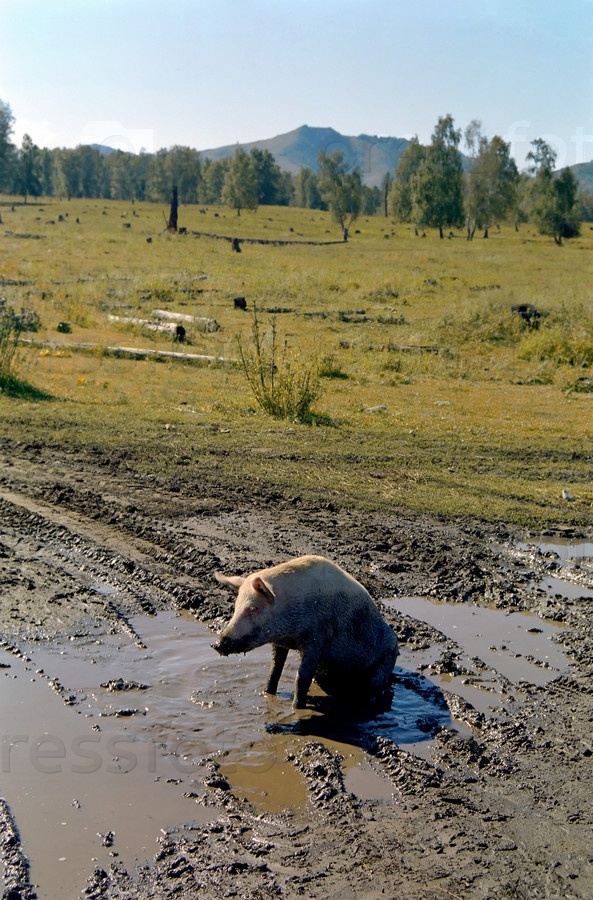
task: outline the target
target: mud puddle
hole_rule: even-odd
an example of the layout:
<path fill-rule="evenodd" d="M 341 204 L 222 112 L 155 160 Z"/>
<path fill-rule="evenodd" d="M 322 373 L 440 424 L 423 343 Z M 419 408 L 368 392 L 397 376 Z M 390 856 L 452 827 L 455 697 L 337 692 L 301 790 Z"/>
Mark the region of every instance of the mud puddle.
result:
<path fill-rule="evenodd" d="M 558 596 L 564 599 L 571 600 L 588 599 L 593 598 L 593 590 L 554 576 L 545 576 L 538 585 L 539 589 L 553 596 Z"/>
<path fill-rule="evenodd" d="M 99 685 L 120 676 L 124 668 L 136 669 L 150 654 L 118 639 L 83 647 L 72 641 L 64 649 L 27 648 L 26 659 L 4 652 L 1 657 L 0 686 L 0 713 L 2 724 L 2 793 L 13 812 L 30 865 L 30 876 L 40 898 L 78 897 L 95 865 L 107 868 L 118 857 L 129 868 L 153 859 L 162 830 L 184 822 L 204 822 L 215 818 L 218 812 L 187 798 L 198 774 L 198 765 L 187 766 L 182 756 L 168 751 L 165 743 L 147 727 L 135 727 L 147 717 L 148 709 L 139 700 L 144 691 L 134 687 L 124 692 L 129 703 L 123 704 L 117 695 Z M 158 659 L 150 674 L 159 678 Z"/>
<path fill-rule="evenodd" d="M 537 583 L 532 583 L 532 588 L 554 597 L 571 601 L 593 598 L 593 590 L 583 584 L 593 573 L 593 542 L 584 539 L 577 541 L 566 539 L 557 538 L 552 541 L 541 540 L 530 543 L 518 542 L 516 546 L 518 550 L 522 552 L 533 553 L 534 548 L 545 557 L 552 560 L 549 564 L 550 568 L 560 571 L 558 575 L 547 574 Z M 563 577 L 563 570 L 571 573 L 568 577 Z"/>
<path fill-rule="evenodd" d="M 293 761 L 295 750 L 314 735 L 342 754 L 346 788 L 360 798 L 388 802 L 393 797 L 391 783 L 376 771 L 363 748 L 379 733 L 405 746 L 428 740 L 438 727 L 451 725 L 451 717 L 440 691 L 422 675 L 398 666 L 392 707 L 371 715 L 338 713 L 320 691 L 311 708 L 295 712 L 290 706 L 297 659 L 290 657 L 276 697 L 261 694 L 270 660 L 269 646 L 239 657 L 221 658 L 211 648 L 212 632 L 191 616 L 168 612 L 129 619 L 129 633 L 75 638 L 50 647 L 33 641 L 22 646 L 24 654 L 0 653 L 0 712 L 2 724 L 2 792 L 14 814 L 40 899 L 78 896 L 94 866 L 106 867 L 118 857 L 129 870 L 155 856 L 160 831 L 217 818 L 214 796 L 207 786 L 213 760 L 237 797 L 245 797 L 260 811 L 271 812 L 306 806 L 308 792 Z"/>
<path fill-rule="evenodd" d="M 457 651 L 440 650 L 437 645 L 415 654 L 417 667 L 422 671 L 427 670 L 442 688 L 461 696 L 481 712 L 487 712 L 500 704 L 509 694 L 516 699 L 520 697 L 522 683 L 544 686 L 556 677 L 569 671 L 571 664 L 561 646 L 554 642 L 562 627 L 526 613 L 510 612 L 466 604 L 446 604 L 424 598 L 406 597 L 385 604 L 401 613 L 430 624 L 456 645 Z"/>
<path fill-rule="evenodd" d="M 556 538 L 554 541 L 549 541 L 543 540 L 530 543 L 519 542 L 516 547 L 521 550 L 528 551 L 535 545 L 543 554 L 553 554 L 562 560 L 577 560 L 593 564 L 593 542 L 586 540 L 576 540 Z"/>
<path fill-rule="evenodd" d="M 442 727 L 466 730 L 452 719 L 442 690 L 458 693 L 479 708 L 521 681 L 542 685 L 568 668 L 568 660 L 551 639 L 559 629 L 534 617 L 463 605 L 447 605 L 416 598 L 401 598 L 388 604 L 401 612 L 427 622 L 456 642 L 473 678 L 436 668 L 439 646 L 420 652 L 403 648 L 395 669 L 393 701 L 387 709 L 363 711 L 339 710 L 318 690 L 307 710 L 293 711 L 291 704 L 297 657 L 291 653 L 275 698 L 262 693 L 271 654 L 268 646 L 237 657 L 221 658 L 211 649 L 212 631 L 189 615 L 168 612 L 131 618 L 126 633 L 75 638 L 52 646 L 30 641 L 21 656 L 4 651 L 0 657 L 0 712 L 2 724 L 2 792 L 14 813 L 31 867 L 31 879 L 42 899 L 78 895 L 95 865 L 106 867 L 119 857 L 129 871 L 154 856 L 161 831 L 217 818 L 214 795 L 205 785 L 221 786 L 211 775 L 213 761 L 233 793 L 264 813 L 307 807 L 307 790 L 293 759 L 303 743 L 315 737 L 342 755 L 345 788 L 361 799 L 392 803 L 392 784 L 377 771 L 366 751 L 378 734 L 425 756 L 432 737 Z M 476 657 L 489 668 L 476 672 Z"/>

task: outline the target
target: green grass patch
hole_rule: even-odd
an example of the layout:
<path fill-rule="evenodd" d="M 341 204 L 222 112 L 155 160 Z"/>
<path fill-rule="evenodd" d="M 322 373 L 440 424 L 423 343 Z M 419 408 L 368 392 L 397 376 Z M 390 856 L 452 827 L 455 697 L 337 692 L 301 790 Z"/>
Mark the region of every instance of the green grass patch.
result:
<path fill-rule="evenodd" d="M 415 238 L 413 230 L 398 224 L 388 241 L 383 217 L 362 218 L 350 242 L 333 246 L 244 244 L 239 255 L 224 241 L 165 233 L 160 205 L 54 200 L 2 211 L 7 232 L 46 234 L 45 240 L 25 240 L 1 234 L 0 293 L 12 309 L 30 309 L 40 320 L 33 344 L 20 347 L 11 387 L 0 392 L 0 434 L 7 440 L 29 440 L 85 454 L 92 447 L 156 477 L 200 484 L 200 476 L 261 483 L 273 490 L 367 508 L 408 509 L 440 516 L 464 515 L 541 527 L 557 522 L 590 523 L 593 494 L 593 422 L 590 385 L 593 378 L 593 315 L 590 302 L 590 265 L 593 240 L 587 235 L 558 248 L 546 239 L 505 226 L 485 240 Z M 320 240 L 336 237 L 327 213 L 294 209 L 263 209 L 237 217 L 228 210 L 181 207 L 180 224 L 191 230 L 250 237 Z M 221 329 L 209 333 L 188 326 L 188 344 L 174 344 L 170 336 L 116 323 L 110 316 L 150 319 L 155 309 L 215 319 Z M 114 358 L 103 349 L 119 345 L 192 353 L 228 361 L 198 365 Z M 529 303 L 543 312 L 536 328 L 527 323 L 511 307 Z M 267 415 L 254 395 L 252 380 L 270 393 L 276 408 Z M 253 336 L 253 309 L 259 322 L 260 351 Z M 578 499 L 571 505 L 561 499 L 564 486 Z M 72 326 L 69 335 L 57 331 L 63 320 Z M 245 297 L 247 313 L 234 304 L 236 297 Z M 31 403 L 42 395 L 55 397 L 54 402 Z M 311 375 L 309 383 L 297 380 L 297 372 Z"/>

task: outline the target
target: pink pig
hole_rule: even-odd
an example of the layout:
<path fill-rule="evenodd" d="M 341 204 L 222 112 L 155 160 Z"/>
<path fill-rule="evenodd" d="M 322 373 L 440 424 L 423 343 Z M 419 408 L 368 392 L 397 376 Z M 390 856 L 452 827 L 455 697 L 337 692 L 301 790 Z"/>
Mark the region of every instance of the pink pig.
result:
<path fill-rule="evenodd" d="M 220 634 L 213 648 L 222 655 L 245 652 L 268 643 L 272 643 L 272 664 L 266 688 L 266 693 L 275 694 L 289 649 L 298 650 L 301 659 L 295 685 L 294 708 L 304 708 L 313 677 L 327 694 L 345 699 L 373 699 L 387 693 L 398 651 L 397 638 L 385 621 L 365 588 L 337 565 L 320 556 L 306 555 L 244 577 L 215 574 L 217 580 L 238 590 L 233 617 Z"/>

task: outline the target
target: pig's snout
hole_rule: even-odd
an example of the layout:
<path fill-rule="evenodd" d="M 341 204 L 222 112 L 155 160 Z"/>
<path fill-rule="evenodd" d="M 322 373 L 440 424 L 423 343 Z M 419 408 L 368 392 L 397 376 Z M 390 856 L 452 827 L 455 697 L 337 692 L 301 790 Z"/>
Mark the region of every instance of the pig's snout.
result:
<path fill-rule="evenodd" d="M 228 655 L 229 651 L 227 647 L 226 649 L 224 639 L 220 638 L 211 644 L 211 646 L 215 651 L 224 656 Z"/>
<path fill-rule="evenodd" d="M 248 636 L 238 638 L 223 634 L 210 646 L 221 655 L 226 656 L 232 654 L 245 652 L 250 648 Z"/>

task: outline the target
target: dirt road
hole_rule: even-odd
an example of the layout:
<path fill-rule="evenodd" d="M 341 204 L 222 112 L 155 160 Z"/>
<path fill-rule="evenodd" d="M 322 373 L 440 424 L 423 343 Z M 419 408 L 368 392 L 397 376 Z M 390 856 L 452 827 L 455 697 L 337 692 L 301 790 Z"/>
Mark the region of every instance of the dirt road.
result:
<path fill-rule="evenodd" d="M 173 897 L 446 898 L 588 898 L 593 896 L 593 569 L 590 560 L 563 559 L 537 546 L 530 536 L 469 521 L 441 522 L 404 515 L 360 515 L 329 501 L 315 508 L 239 484 L 189 483 L 184 491 L 134 476 L 119 459 L 75 456 L 26 445 L 0 447 L 0 670 L 3 751 L 0 826 L 4 897 Z M 276 698 L 261 698 L 268 658 L 265 649 L 230 663 L 209 650 L 211 635 L 229 614 L 231 597 L 212 578 L 213 571 L 244 572 L 312 551 L 332 558 L 366 584 L 400 638 L 402 650 L 392 717 L 351 725 L 319 696 L 303 717 L 290 710 L 290 678 Z M 447 609 L 476 613 L 473 604 L 496 611 L 486 648 L 470 635 L 465 643 L 446 627 Z M 531 612 L 525 633 L 546 640 L 565 662 L 499 636 L 504 613 Z M 422 598 L 443 603 L 443 627 L 398 607 L 397 598 Z M 425 704 L 408 730 L 396 698 Z M 109 768 L 119 767 L 117 789 L 110 790 Z M 75 862 L 68 847 L 78 840 Z"/>

